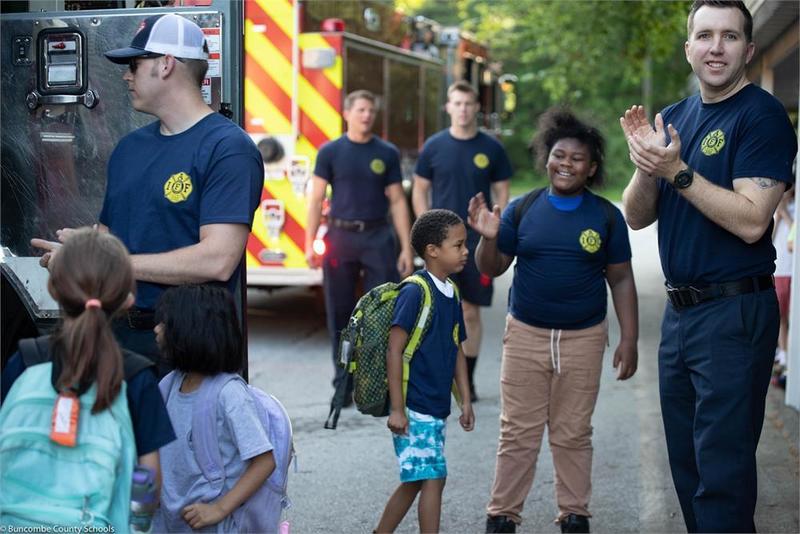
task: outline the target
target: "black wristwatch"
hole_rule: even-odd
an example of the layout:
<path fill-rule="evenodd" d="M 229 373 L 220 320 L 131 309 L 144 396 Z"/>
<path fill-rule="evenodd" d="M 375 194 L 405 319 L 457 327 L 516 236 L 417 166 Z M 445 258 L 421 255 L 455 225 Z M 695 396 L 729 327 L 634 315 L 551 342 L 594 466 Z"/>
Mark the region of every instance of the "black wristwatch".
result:
<path fill-rule="evenodd" d="M 694 171 L 690 166 L 678 172 L 674 177 L 673 184 L 676 189 L 686 189 L 692 184 Z"/>

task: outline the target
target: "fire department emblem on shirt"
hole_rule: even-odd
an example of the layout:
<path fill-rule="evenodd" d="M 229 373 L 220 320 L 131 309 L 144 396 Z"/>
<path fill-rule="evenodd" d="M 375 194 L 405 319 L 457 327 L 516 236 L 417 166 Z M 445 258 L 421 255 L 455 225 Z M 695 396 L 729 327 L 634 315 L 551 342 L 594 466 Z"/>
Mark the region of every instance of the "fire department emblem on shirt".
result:
<path fill-rule="evenodd" d="M 385 171 L 385 165 L 383 161 L 379 159 L 373 159 L 370 163 L 370 169 L 376 174 L 383 174 Z"/>
<path fill-rule="evenodd" d="M 489 164 L 489 160 L 488 156 L 483 153 L 479 153 L 474 156 L 473 161 L 476 167 L 480 169 L 485 169 Z"/>
<path fill-rule="evenodd" d="M 701 150 L 704 155 L 709 156 L 717 155 L 725 144 L 725 136 L 723 130 L 717 129 L 706 135 L 701 144 Z"/>
<path fill-rule="evenodd" d="M 600 235 L 594 229 L 586 229 L 581 234 L 579 240 L 581 247 L 586 251 L 590 253 L 596 253 L 600 249 L 602 241 Z"/>
<path fill-rule="evenodd" d="M 192 193 L 193 187 L 190 176 L 183 172 L 171 175 L 164 185 L 164 195 L 170 202 L 175 203 L 185 201 L 190 195 Z"/>

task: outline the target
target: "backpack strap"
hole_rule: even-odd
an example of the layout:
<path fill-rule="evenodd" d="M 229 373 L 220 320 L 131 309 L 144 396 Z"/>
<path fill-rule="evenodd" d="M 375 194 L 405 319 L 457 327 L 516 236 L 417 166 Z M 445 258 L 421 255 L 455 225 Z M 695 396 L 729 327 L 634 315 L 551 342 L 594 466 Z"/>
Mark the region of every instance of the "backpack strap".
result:
<path fill-rule="evenodd" d="M 537 188 L 527 193 L 515 206 L 513 215 L 514 229 L 518 229 L 520 223 L 524 215 L 535 201 L 547 188 Z M 607 228 L 609 239 L 615 228 L 616 224 L 616 207 L 607 199 L 600 195 L 593 193 L 602 206 L 606 216 Z"/>
<path fill-rule="evenodd" d="M 148 358 L 138 353 L 125 349 L 121 350 L 123 360 L 124 376 L 126 381 L 129 381 L 141 371 L 150 367 L 155 367 L 155 363 Z"/>
<path fill-rule="evenodd" d="M 422 302 L 418 312 L 417 319 L 410 335 L 406 346 L 403 353 L 404 357 L 404 362 L 410 361 L 420 344 L 428 324 L 428 320 L 431 316 L 433 305 L 432 291 L 427 281 L 423 275 L 413 274 L 405 279 L 401 284 L 412 283 L 420 287 L 422 291 Z M 404 380 L 408 379 L 404 370 Z"/>
<path fill-rule="evenodd" d="M 34 338 L 21 339 L 18 344 L 18 349 L 22 358 L 26 369 L 38 364 L 51 361 L 51 356 L 49 353 L 49 346 L 50 336 L 45 335 Z"/>
<path fill-rule="evenodd" d="M 533 203 L 547 188 L 543 187 L 532 190 L 524 195 L 520 201 L 515 206 L 513 217 L 514 229 L 517 230 L 524 215 L 526 213 Z"/>
<path fill-rule="evenodd" d="M 608 239 L 610 239 L 616 225 L 616 208 L 611 201 L 602 196 L 595 194 L 595 196 L 600 202 L 604 210 L 606 217 L 607 230 L 608 234 Z"/>
<path fill-rule="evenodd" d="M 210 502 L 218 497 L 223 491 L 226 477 L 218 439 L 216 422 L 219 403 L 219 398 L 221 391 L 228 382 L 239 380 L 245 383 L 239 375 L 230 373 L 221 373 L 205 378 L 200 388 L 198 396 L 193 405 L 191 438 L 194 449 L 195 458 L 204 476 L 209 483 L 210 489 L 202 501 Z"/>
<path fill-rule="evenodd" d="M 179 372 L 176 370 L 171 371 L 160 380 L 158 387 L 164 402 L 166 404 L 168 400 L 175 381 L 179 375 Z"/>
<path fill-rule="evenodd" d="M 53 356 L 50 351 L 50 342 L 51 338 L 48 334 L 34 338 L 23 339 L 19 341 L 18 348 L 24 363 L 25 369 L 39 364 L 53 361 Z M 148 358 L 139 354 L 125 349 L 121 349 L 124 373 L 124 379 L 128 381 L 137 374 L 148 367 L 154 367 L 155 363 Z M 60 373 L 60 364 L 54 366 L 54 370 Z M 53 385 L 58 377 L 53 376 Z"/>
<path fill-rule="evenodd" d="M 451 387 L 451 392 L 458 406 L 461 406 L 461 398 L 456 381 L 454 377 Z M 447 281 L 450 282 L 454 289 L 454 294 L 460 305 L 461 302 L 460 293 L 458 286 L 448 277 Z M 459 325 L 460 324 L 456 323 L 453 334 L 454 340 L 458 341 L 459 335 Z"/>

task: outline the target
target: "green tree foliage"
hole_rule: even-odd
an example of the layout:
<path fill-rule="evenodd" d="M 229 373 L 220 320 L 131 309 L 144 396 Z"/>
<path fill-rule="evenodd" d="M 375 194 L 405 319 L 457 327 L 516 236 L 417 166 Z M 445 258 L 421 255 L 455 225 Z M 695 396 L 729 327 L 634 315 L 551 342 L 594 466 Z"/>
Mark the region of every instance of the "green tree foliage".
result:
<path fill-rule="evenodd" d="M 686 95 L 691 73 L 684 54 L 683 45 L 686 39 L 686 20 L 690 2 L 657 0 L 621 1 L 595 0 L 458 0 L 448 1 L 426 0 L 416 13 L 435 18 L 444 11 L 452 19 L 456 14 L 462 27 L 473 32 L 490 46 L 493 59 L 503 61 L 504 71 L 514 73 L 519 77 L 517 111 L 512 124 L 515 134 L 505 141 L 520 175 L 530 174 L 531 162 L 527 149 L 539 115 L 551 105 L 566 105 L 599 127 L 608 140 L 607 159 L 608 179 L 611 196 L 627 182 L 632 170 L 618 120 L 625 109 L 635 104 L 646 105 L 651 116 L 668 104 Z"/>

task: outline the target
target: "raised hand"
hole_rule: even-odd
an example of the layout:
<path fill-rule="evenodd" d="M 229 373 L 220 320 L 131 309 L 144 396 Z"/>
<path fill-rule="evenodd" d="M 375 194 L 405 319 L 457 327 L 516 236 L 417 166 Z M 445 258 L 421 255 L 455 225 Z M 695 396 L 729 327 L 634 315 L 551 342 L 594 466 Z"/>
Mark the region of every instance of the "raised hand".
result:
<path fill-rule="evenodd" d="M 631 106 L 620 119 L 620 124 L 628 141 L 631 136 L 635 136 L 644 142 L 650 144 L 664 145 L 663 126 L 663 121 L 660 114 L 656 114 L 656 129 L 651 125 L 648 120 L 643 106 Z M 659 133 L 659 121 L 661 128 Z"/>
<path fill-rule="evenodd" d="M 670 123 L 667 127 L 670 140 L 666 147 L 663 142 L 655 144 L 643 139 L 636 135 L 630 136 L 628 140 L 631 161 L 641 170 L 649 175 L 663 177 L 671 182 L 677 172 L 686 167 L 680 158 L 681 140 L 677 131 Z M 663 135 L 663 121 L 659 114 L 656 119 L 656 131 Z"/>
<path fill-rule="evenodd" d="M 499 205 L 495 205 L 490 212 L 485 201 L 483 194 L 479 192 L 470 200 L 468 208 L 468 224 L 483 237 L 488 239 L 492 239 L 496 238 L 499 231 L 501 212 Z"/>

